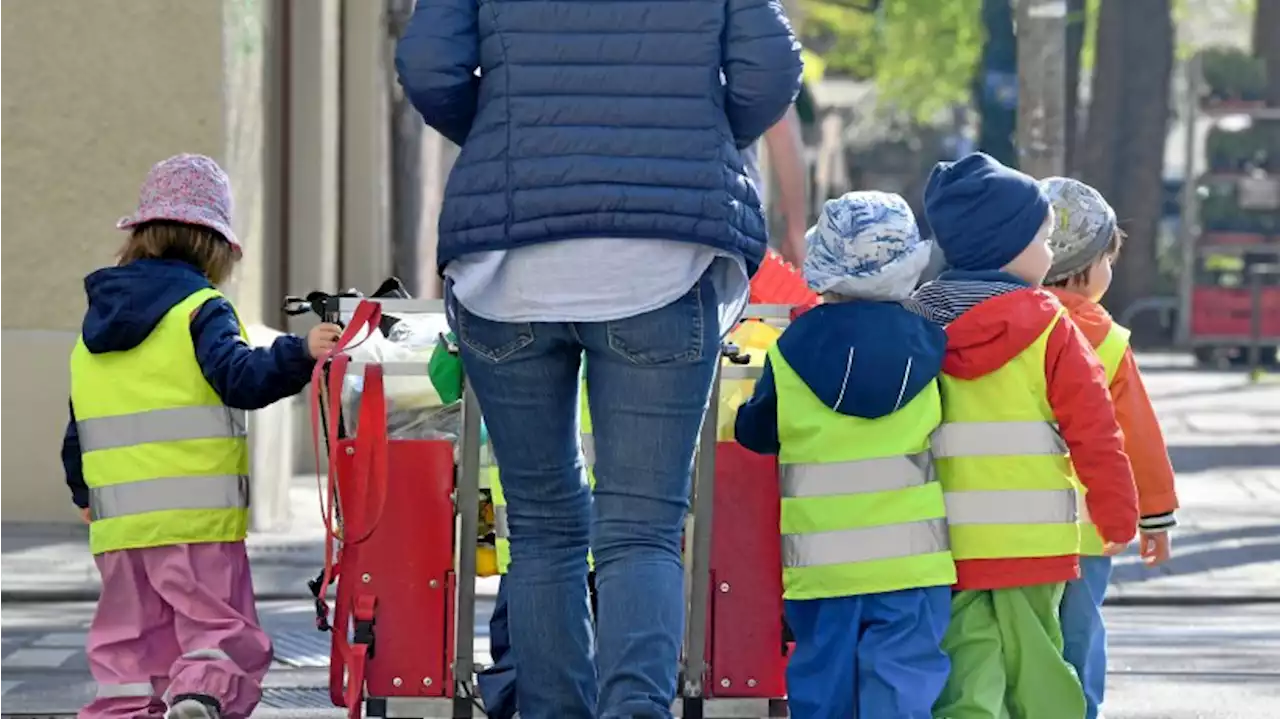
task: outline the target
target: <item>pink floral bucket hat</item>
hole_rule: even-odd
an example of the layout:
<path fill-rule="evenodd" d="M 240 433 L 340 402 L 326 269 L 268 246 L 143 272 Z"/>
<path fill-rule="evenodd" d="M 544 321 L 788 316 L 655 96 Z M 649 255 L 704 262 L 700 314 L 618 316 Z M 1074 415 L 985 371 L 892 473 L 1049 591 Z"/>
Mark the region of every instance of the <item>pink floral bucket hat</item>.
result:
<path fill-rule="evenodd" d="M 179 154 L 152 166 L 140 191 L 138 208 L 132 215 L 119 219 L 117 228 L 127 230 L 152 221 L 169 221 L 201 226 L 216 231 L 236 249 L 241 251 L 241 245 L 231 227 L 232 199 L 229 177 L 216 162 L 207 156 L 191 154 Z"/>

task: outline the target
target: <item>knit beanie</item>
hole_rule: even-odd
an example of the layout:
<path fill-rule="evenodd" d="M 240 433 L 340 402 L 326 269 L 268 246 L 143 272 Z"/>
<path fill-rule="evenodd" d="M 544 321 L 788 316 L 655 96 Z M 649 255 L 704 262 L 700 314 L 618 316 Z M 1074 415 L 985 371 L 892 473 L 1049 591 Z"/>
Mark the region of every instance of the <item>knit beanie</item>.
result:
<path fill-rule="evenodd" d="M 1054 256 L 1052 265 L 1045 279 L 1046 283 L 1058 282 L 1086 269 L 1095 262 L 1108 246 L 1117 228 L 1117 219 L 1113 209 L 1096 189 L 1078 180 L 1060 177 L 1051 177 L 1040 182 L 1051 202 L 1055 215 L 1055 222 L 1048 240 Z"/>
<path fill-rule="evenodd" d="M 807 249 L 802 272 L 810 287 L 817 292 L 828 292 L 851 298 L 884 301 L 900 301 L 910 295 L 929 259 L 931 243 L 921 238 L 914 216 L 905 199 L 896 194 L 874 191 L 851 192 L 826 202 L 817 223 L 806 234 Z"/>
<path fill-rule="evenodd" d="M 1049 200 L 1037 182 L 1029 176 L 1005 166 L 984 153 L 972 153 L 957 162 L 938 163 L 931 173 L 924 194 L 926 216 L 949 265 L 958 270 L 998 270 L 1016 258 L 1034 239 L 1048 217 Z"/>

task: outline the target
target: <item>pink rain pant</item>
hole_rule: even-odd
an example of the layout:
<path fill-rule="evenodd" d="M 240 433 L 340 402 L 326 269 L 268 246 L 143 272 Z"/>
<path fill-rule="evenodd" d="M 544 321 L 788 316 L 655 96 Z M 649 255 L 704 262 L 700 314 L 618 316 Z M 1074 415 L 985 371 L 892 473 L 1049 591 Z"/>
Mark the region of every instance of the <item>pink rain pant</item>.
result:
<path fill-rule="evenodd" d="M 110 552 L 94 557 L 102 578 L 102 591 L 87 643 L 88 660 L 99 690 L 97 698 L 79 712 L 80 719 L 129 719 L 164 716 L 164 698 L 188 694 L 204 694 L 220 702 L 224 718 L 237 719 L 248 717 L 261 698 L 261 684 L 273 656 L 270 638 L 259 626 L 247 556 L 244 542 L 181 545 Z"/>

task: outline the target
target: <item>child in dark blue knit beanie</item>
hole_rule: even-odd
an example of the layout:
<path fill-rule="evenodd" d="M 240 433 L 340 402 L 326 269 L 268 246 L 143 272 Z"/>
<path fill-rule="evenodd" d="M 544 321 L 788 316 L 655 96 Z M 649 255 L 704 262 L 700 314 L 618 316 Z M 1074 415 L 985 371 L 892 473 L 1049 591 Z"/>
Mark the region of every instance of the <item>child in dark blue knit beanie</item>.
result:
<path fill-rule="evenodd" d="M 1079 678 L 1065 659 L 1059 606 L 1067 583 L 1080 577 L 1080 495 L 1102 537 L 1105 556 L 1117 554 L 1134 537 L 1139 516 L 1131 469 L 1107 386 L 1105 368 L 1058 298 L 1041 286 L 1053 260 L 1047 241 L 1054 223 L 1048 198 L 1034 180 L 979 153 L 936 166 L 925 192 L 925 211 L 951 269 L 914 291 L 912 299 L 930 319 L 945 326 L 947 345 L 939 377 L 942 421 L 930 440 L 936 475 L 943 491 L 957 576 L 948 629 L 941 643 L 951 662 L 951 671 L 932 712 L 933 716 L 1085 717 L 1087 707 Z M 1012 661 L 1024 671 L 1004 672 Z"/>
<path fill-rule="evenodd" d="M 931 173 L 924 195 L 926 216 L 950 267 L 957 270 L 978 271 L 1005 270 L 1033 286 L 1042 282 L 1053 260 L 1047 241 L 1050 228 L 1050 203 L 1043 190 L 1033 178 L 1005 166 L 984 153 L 973 153 L 954 163 L 939 163 Z"/>

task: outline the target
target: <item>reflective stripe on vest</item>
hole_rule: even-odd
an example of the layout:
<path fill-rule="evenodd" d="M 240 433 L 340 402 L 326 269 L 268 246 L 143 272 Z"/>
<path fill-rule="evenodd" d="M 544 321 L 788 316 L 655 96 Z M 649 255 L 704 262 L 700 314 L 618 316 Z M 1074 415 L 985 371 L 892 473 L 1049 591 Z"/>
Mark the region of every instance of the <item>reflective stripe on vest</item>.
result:
<path fill-rule="evenodd" d="M 1077 505 L 1076 492 L 1070 489 L 1060 490 L 997 490 L 948 492 L 944 496 L 949 524 L 954 526 L 967 525 L 1035 524 L 1073 523 L 1077 521 Z"/>
<path fill-rule="evenodd" d="M 1130 330 L 1113 322 L 1107 334 L 1095 350 L 1105 369 L 1109 388 L 1114 381 L 1121 363 L 1129 346 Z M 1093 523 L 1089 514 L 1083 485 L 1079 489 L 1079 511 L 1081 527 L 1081 555 L 1102 556 L 1104 549 L 1104 542 Z"/>
<path fill-rule="evenodd" d="M 1066 314 L 1060 304 L 1036 340 L 1001 366 L 979 377 L 966 379 L 943 374 L 939 379 L 944 397 L 942 423 L 932 440 L 936 469 L 944 491 L 953 553 L 956 560 L 1029 558 L 1071 555 L 1079 552 L 1080 540 L 1075 477 L 1066 445 L 1058 433 L 1048 395 L 1045 360 L 1049 335 Z"/>
<path fill-rule="evenodd" d="M 855 528 L 825 532 L 782 535 L 783 566 L 790 568 L 813 567 L 909 557 L 916 555 L 948 551 L 949 545 L 947 523 L 944 519 L 934 519 L 919 522 Z"/>
<path fill-rule="evenodd" d="M 249 477 L 242 475 L 222 475 L 218 476 L 161 478 L 144 481 L 90 488 L 91 519 L 99 520 L 173 509 L 212 509 L 235 508 L 247 509 L 249 505 Z"/>
<path fill-rule="evenodd" d="M 923 485 L 933 479 L 932 461 L 927 451 L 912 455 L 876 458 L 821 464 L 786 464 L 781 466 L 781 493 L 783 497 L 794 498 L 888 491 Z"/>
<path fill-rule="evenodd" d="M 1012 422 L 948 422 L 941 425 L 932 437 L 932 451 L 935 458 L 1024 455 L 1054 455 L 1067 453 L 1067 448 L 1054 423 L 1040 421 L 1016 421 Z"/>
<path fill-rule="evenodd" d="M 137 413 L 78 420 L 76 424 L 82 452 L 90 452 L 149 443 L 224 437 L 241 438 L 247 435 L 247 414 L 241 410 L 234 410 L 221 406 L 196 406 L 153 410 Z"/>

